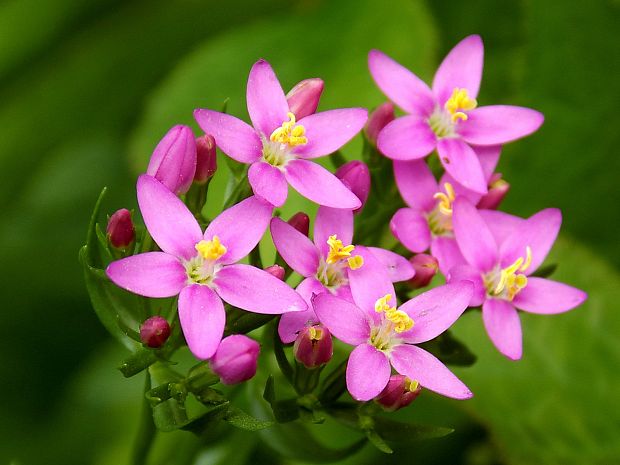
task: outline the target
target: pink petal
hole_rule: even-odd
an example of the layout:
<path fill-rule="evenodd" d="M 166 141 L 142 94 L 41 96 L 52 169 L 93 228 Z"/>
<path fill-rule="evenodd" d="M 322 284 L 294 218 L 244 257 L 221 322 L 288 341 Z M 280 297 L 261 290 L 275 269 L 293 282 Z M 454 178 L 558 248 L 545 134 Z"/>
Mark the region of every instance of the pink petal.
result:
<path fill-rule="evenodd" d="M 296 288 L 297 293 L 305 300 L 308 305 L 308 309 L 304 311 L 286 313 L 281 316 L 278 328 L 278 333 L 283 343 L 292 343 L 296 338 L 299 331 L 308 324 L 318 323 L 319 320 L 313 309 L 312 302 L 313 295 L 318 295 L 328 291 L 316 278 L 312 277 L 303 280 Z"/>
<path fill-rule="evenodd" d="M 412 264 L 407 259 L 396 253 L 385 249 L 374 247 L 367 247 L 372 253 L 384 266 L 387 269 L 391 282 L 399 282 L 409 280 L 416 274 Z"/>
<path fill-rule="evenodd" d="M 339 149 L 359 133 L 366 123 L 368 116 L 367 110 L 362 108 L 349 108 L 347 109 L 338 109 L 312 114 L 301 119 L 298 123 L 305 128 L 305 134 L 308 141 L 306 145 L 296 147 L 295 152 L 299 157 L 309 159 L 324 156 L 332 153 Z"/>
<path fill-rule="evenodd" d="M 455 180 L 466 188 L 475 192 L 483 194 L 487 192 L 487 182 L 476 154 L 471 147 L 461 140 L 452 138 L 454 139 L 442 139 L 437 142 L 437 149 L 440 160 L 446 170 Z"/>
<path fill-rule="evenodd" d="M 418 382 L 425 388 L 445 396 L 458 399 L 464 399 L 471 398 L 473 395 L 466 385 L 459 380 L 443 363 L 431 354 L 420 348 L 412 345 L 402 344 L 394 347 L 390 355 L 392 365 L 398 373 Z"/>
<path fill-rule="evenodd" d="M 489 271 L 498 263 L 498 255 L 497 246 L 495 240 L 488 227 L 474 206 L 472 206 L 465 198 L 457 198 L 453 207 L 453 227 L 457 243 L 463 255 L 467 262 L 483 272 Z"/>
<path fill-rule="evenodd" d="M 477 156 L 483 171 L 486 180 L 488 181 L 494 173 L 498 163 L 501 152 L 502 146 L 500 145 L 495 145 L 493 146 L 472 146 L 471 148 L 473 149 Z"/>
<path fill-rule="evenodd" d="M 223 264 L 235 263 L 249 254 L 252 249 L 258 244 L 269 224 L 273 209 L 272 205 L 253 195 L 219 214 L 209 225 L 204 234 L 204 240 L 212 240 L 214 236 L 218 236 L 222 244 L 226 247 L 227 251 L 218 261 Z"/>
<path fill-rule="evenodd" d="M 522 355 L 522 336 L 521 325 L 517 310 L 507 301 L 496 299 L 487 299 L 483 305 L 482 315 L 485 328 L 491 340 L 500 353 L 513 360 L 519 360 Z"/>
<path fill-rule="evenodd" d="M 353 232 L 354 222 L 352 210 L 338 209 L 321 206 L 318 210 L 315 218 L 313 234 L 314 242 L 321 253 L 323 257 L 327 257 L 329 249 L 327 242 L 330 236 L 335 235 L 346 245 L 351 244 L 353 237 Z"/>
<path fill-rule="evenodd" d="M 432 88 L 435 95 L 442 107 L 452 94 L 455 88 L 462 88 L 467 89 L 468 93 L 471 98 L 476 98 L 479 90 L 483 68 L 484 47 L 480 36 L 476 35 L 472 35 L 465 38 L 454 47 L 443 60 L 435 75 Z"/>
<path fill-rule="evenodd" d="M 326 326 L 334 336 L 346 343 L 352 345 L 362 344 L 370 337 L 370 327 L 366 314 L 354 304 L 335 296 L 328 292 L 324 292 L 315 296 L 312 301 L 314 310 L 320 322 Z"/>
<path fill-rule="evenodd" d="M 497 244 L 501 245 L 525 220 L 519 217 L 497 210 L 477 210 L 489 228 L 496 241 Z"/>
<path fill-rule="evenodd" d="M 532 256 L 532 260 L 530 266 L 525 270 L 526 274 L 530 274 L 534 272 L 544 260 L 556 239 L 561 225 L 562 217 L 560 209 L 548 208 L 537 213 L 526 220 L 521 222 L 505 240 L 501 245 L 500 251 L 501 263 L 502 267 L 508 266 L 513 263 L 520 257 L 525 258 L 527 245 L 531 248 Z"/>
<path fill-rule="evenodd" d="M 365 247 L 359 246 L 355 251 L 364 259 L 363 266 L 355 270 L 349 270 L 348 274 L 351 291 L 356 305 L 375 320 L 380 319 L 378 314 L 375 310 L 375 304 L 378 299 L 383 297 L 388 294 L 392 295 L 391 305 L 396 305 L 396 295 L 389 275 L 384 265 Z"/>
<path fill-rule="evenodd" d="M 544 116 L 539 112 L 528 108 L 504 105 L 478 107 L 468 112 L 468 119 L 459 123 L 457 131 L 466 142 L 478 145 L 492 145 L 503 144 L 529 135 L 536 131 L 543 124 Z"/>
<path fill-rule="evenodd" d="M 187 276 L 184 267 L 176 257 L 163 252 L 148 252 L 124 258 L 110 263 L 107 268 L 106 273 L 112 282 L 118 286 L 131 292 L 148 297 L 157 298 L 171 297 L 177 295 L 186 284 Z"/>
<path fill-rule="evenodd" d="M 288 312 L 303 311 L 308 308 L 302 297 L 284 282 L 270 274 L 255 267 L 243 264 L 236 264 L 223 267 L 217 274 L 214 281 L 216 291 L 222 299 L 232 305 L 255 313 L 270 314 L 280 314 Z"/>
<path fill-rule="evenodd" d="M 441 273 L 446 277 L 448 273 L 454 266 L 465 264 L 467 263 L 460 250 L 456 241 L 453 237 L 443 236 L 440 236 L 432 238 L 430 247 L 431 255 L 437 259 Z"/>
<path fill-rule="evenodd" d="M 421 210 L 410 208 L 401 208 L 395 213 L 390 222 L 390 228 L 393 234 L 405 247 L 413 252 L 418 253 L 426 251 L 430 245 L 431 237 L 431 232 L 429 228 L 427 218 Z"/>
<path fill-rule="evenodd" d="M 318 204 L 335 208 L 352 209 L 356 209 L 361 206 L 361 202 L 337 177 L 321 166 L 313 162 L 299 159 L 290 161 L 287 165 L 285 175 L 292 187 L 298 191 L 301 195 Z"/>
<path fill-rule="evenodd" d="M 202 231 L 195 218 L 180 199 L 157 180 L 148 175 L 141 175 L 137 182 L 137 192 L 138 202 L 143 219 L 150 234 L 159 247 L 165 252 L 188 260 L 196 255 L 195 244 L 202 240 Z"/>
<path fill-rule="evenodd" d="M 358 401 L 368 401 L 380 394 L 387 384 L 390 377 L 390 365 L 387 356 L 369 344 L 360 344 L 350 354 L 347 366 L 346 375 L 347 388 L 352 397 Z"/>
<path fill-rule="evenodd" d="M 200 127 L 205 133 L 213 136 L 216 142 L 217 147 L 230 157 L 242 163 L 252 163 L 260 158 L 262 154 L 262 143 L 259 137 L 251 126 L 236 117 L 206 109 L 198 109 L 194 111 L 194 117 Z"/>
<path fill-rule="evenodd" d="M 439 187 L 435 178 L 425 162 L 421 160 L 413 160 L 411 161 L 394 161 L 394 170 L 395 180 L 399 191 L 408 206 L 428 212 L 432 210 L 438 201 L 432 196 L 439 191 Z"/>
<path fill-rule="evenodd" d="M 410 71 L 383 53 L 377 50 L 371 50 L 369 53 L 368 62 L 370 72 L 377 85 L 386 96 L 404 110 L 409 113 L 425 117 L 429 116 L 434 109 L 435 103 L 433 95 L 427 84 Z"/>
<path fill-rule="evenodd" d="M 305 277 L 316 275 L 319 264 L 319 252 L 310 239 L 279 218 L 273 218 L 270 225 L 270 229 L 274 244 L 278 252 L 289 266 L 295 271 Z"/>
<path fill-rule="evenodd" d="M 414 327 L 410 330 L 400 334 L 405 342 L 418 344 L 431 340 L 449 328 L 462 314 L 468 306 L 472 296 L 474 285 L 469 281 L 461 281 L 454 283 L 448 284 L 434 288 L 419 295 L 401 305 L 398 309 L 407 313 L 414 320 Z"/>
<path fill-rule="evenodd" d="M 190 351 L 199 359 L 208 359 L 216 352 L 222 337 L 226 320 L 226 315 L 222 301 L 212 289 L 207 286 L 196 284 L 183 288 L 179 296 L 178 310 L 181 327 Z"/>
<path fill-rule="evenodd" d="M 526 287 L 519 292 L 515 297 L 513 301 L 514 306 L 522 310 L 533 313 L 542 314 L 554 314 L 568 311 L 582 304 L 587 298 L 587 293 L 571 286 L 551 280 L 537 277 L 529 277 Z"/>
<path fill-rule="evenodd" d="M 475 307 L 482 305 L 486 298 L 486 291 L 482 277 L 479 271 L 467 264 L 463 264 L 461 265 L 457 265 L 451 268 L 448 273 L 445 274 L 448 283 L 457 283 L 461 281 L 468 281 L 473 283 L 473 294 L 468 306 Z"/>
<path fill-rule="evenodd" d="M 390 159 L 397 160 L 411 160 L 423 158 L 429 154 L 435 149 L 437 142 L 436 137 L 427 122 L 416 116 L 411 115 L 398 118 L 386 125 L 377 137 L 377 146 L 380 152 Z"/>
<path fill-rule="evenodd" d="M 275 167 L 262 161 L 259 161 L 252 164 L 248 172 L 248 179 L 254 193 L 255 194 L 276 207 L 281 207 L 286 201 L 288 193 L 288 185 L 282 172 Z"/>
<path fill-rule="evenodd" d="M 277 78 L 273 70 L 268 62 L 262 59 L 254 64 L 250 72 L 247 85 L 247 91 L 246 95 L 248 112 L 250 116 L 253 126 L 267 138 L 268 138 L 275 129 L 281 126 L 283 122 L 288 121 L 287 115 L 289 108 L 285 95 Z"/>

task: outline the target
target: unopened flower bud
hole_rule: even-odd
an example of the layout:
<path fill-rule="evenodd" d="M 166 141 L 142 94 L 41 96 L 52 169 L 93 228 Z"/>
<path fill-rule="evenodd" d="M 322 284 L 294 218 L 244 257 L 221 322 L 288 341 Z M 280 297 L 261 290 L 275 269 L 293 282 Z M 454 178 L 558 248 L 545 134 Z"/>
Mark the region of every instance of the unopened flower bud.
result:
<path fill-rule="evenodd" d="M 215 139 L 210 135 L 206 134 L 196 139 L 197 158 L 196 167 L 194 178 L 194 182 L 201 184 L 206 183 L 215 173 L 217 169 L 217 159 Z"/>
<path fill-rule="evenodd" d="M 507 194 L 510 188 L 510 184 L 502 178 L 501 173 L 494 173 L 490 179 L 488 192 L 480 200 L 477 205 L 477 209 L 497 209 L 497 208 Z"/>
<path fill-rule="evenodd" d="M 154 316 L 147 319 L 140 328 L 140 338 L 143 343 L 149 347 L 154 348 L 158 348 L 164 345 L 164 344 L 170 335 L 171 329 L 167 320 L 160 316 Z"/>
<path fill-rule="evenodd" d="M 365 127 L 365 133 L 368 140 L 374 145 L 376 145 L 377 138 L 380 131 L 389 123 L 395 119 L 394 106 L 391 102 L 385 102 L 377 107 L 370 115 L 367 123 Z"/>
<path fill-rule="evenodd" d="M 177 125 L 170 130 L 157 145 L 151 157 L 147 170 L 147 174 L 153 176 L 163 184 L 171 191 L 178 195 L 187 192 L 194 178 L 197 160 L 196 149 L 196 143 L 191 129 L 187 126 Z"/>
<path fill-rule="evenodd" d="M 438 260 L 431 255 L 423 253 L 412 256 L 409 260 L 413 267 L 415 272 L 414 277 L 408 281 L 408 284 L 415 289 L 426 287 L 431 281 L 437 272 L 438 270 Z"/>
<path fill-rule="evenodd" d="M 411 404 L 420 393 L 422 388 L 417 381 L 413 381 L 402 375 L 392 375 L 383 391 L 374 399 L 385 411 L 396 411 Z"/>
<path fill-rule="evenodd" d="M 293 350 L 295 358 L 307 368 L 316 368 L 330 361 L 333 354 L 333 346 L 331 334 L 327 328 L 319 324 L 318 325 L 306 326 L 300 331 L 294 343 Z"/>
<path fill-rule="evenodd" d="M 294 114 L 297 120 L 301 119 L 316 112 L 324 86 L 323 80 L 318 78 L 310 78 L 302 81 L 295 85 L 286 96 L 290 111 Z"/>
<path fill-rule="evenodd" d="M 126 209 L 120 209 L 113 214 L 109 219 L 106 230 L 107 235 L 112 246 L 118 249 L 124 249 L 131 245 L 135 239 L 135 229 L 132 221 L 131 212 Z"/>
<path fill-rule="evenodd" d="M 213 372 L 219 376 L 223 384 L 236 384 L 251 379 L 256 373 L 258 356 L 260 351 L 260 347 L 258 343 L 252 339 L 244 335 L 231 335 L 222 340 L 214 356 L 210 359 L 209 363 Z"/>
<path fill-rule="evenodd" d="M 309 219 L 308 215 L 302 212 L 299 212 L 294 215 L 288 220 L 288 224 L 290 225 L 303 234 L 308 236 L 310 219 Z"/>
<path fill-rule="evenodd" d="M 283 280 L 285 275 L 285 270 L 282 266 L 275 264 L 264 269 L 264 272 L 265 271 L 277 278 L 281 280 Z"/>
<path fill-rule="evenodd" d="M 341 166 L 335 173 L 336 177 L 338 177 L 359 199 L 362 204 L 358 209 L 354 210 L 354 214 L 360 212 L 364 206 L 368 198 L 371 182 L 370 173 L 368 167 L 364 162 L 357 160 L 353 160 Z"/>

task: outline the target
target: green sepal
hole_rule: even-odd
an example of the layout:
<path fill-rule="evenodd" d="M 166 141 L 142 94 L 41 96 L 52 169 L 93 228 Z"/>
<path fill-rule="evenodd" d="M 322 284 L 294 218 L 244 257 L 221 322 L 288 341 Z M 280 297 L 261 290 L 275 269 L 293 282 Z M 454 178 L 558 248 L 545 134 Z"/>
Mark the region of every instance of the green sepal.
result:
<path fill-rule="evenodd" d="M 284 347 L 282 342 L 279 336 L 278 329 L 278 325 L 274 323 L 273 328 L 273 348 L 275 357 L 279 367 L 282 373 L 291 385 L 293 384 L 294 375 L 294 371 L 284 351 Z"/>
<path fill-rule="evenodd" d="M 387 454 L 392 454 L 393 450 L 377 432 L 372 429 L 367 429 L 365 432 L 366 436 L 371 444 L 377 448 L 380 451 Z"/>
<path fill-rule="evenodd" d="M 557 269 L 559 264 L 555 263 L 551 263 L 553 264 L 546 265 L 539 268 L 533 273 L 530 275 L 536 277 L 547 278 L 551 276 Z"/>
<path fill-rule="evenodd" d="M 458 366 L 471 366 L 476 362 L 477 358 L 475 354 L 471 352 L 465 344 L 454 337 L 450 331 L 446 331 L 430 341 L 418 345 L 434 355 L 446 364 Z"/>
<path fill-rule="evenodd" d="M 346 159 L 340 150 L 332 153 L 329 157 L 331 163 L 334 168 L 334 169 L 338 169 L 348 161 Z"/>
<path fill-rule="evenodd" d="M 222 419 L 236 428 L 248 431 L 258 431 L 273 426 L 275 422 L 271 421 L 261 420 L 250 415 L 237 407 L 229 406 Z"/>
<path fill-rule="evenodd" d="M 171 398 L 158 404 L 153 407 L 153 420 L 155 425 L 159 431 L 167 432 L 186 427 L 192 421 L 188 419 L 187 411 L 183 403 L 176 400 L 176 399 Z"/>
<path fill-rule="evenodd" d="M 132 354 L 121 362 L 118 368 L 120 370 L 124 377 L 128 378 L 133 376 L 148 368 L 149 367 L 159 360 L 156 350 L 144 348 L 138 349 Z"/>
<path fill-rule="evenodd" d="M 293 421 L 299 418 L 299 407 L 297 403 L 297 399 L 292 398 L 281 400 L 276 399 L 275 387 L 273 375 L 270 375 L 267 380 L 263 393 L 263 398 L 270 404 L 274 417 L 278 423 L 285 423 Z"/>
<path fill-rule="evenodd" d="M 227 322 L 224 333 L 224 337 L 232 334 L 245 334 L 264 325 L 273 319 L 277 317 L 277 315 L 264 314 L 260 314 L 248 312 L 242 312 L 245 314 L 238 316 L 240 317 L 231 322 Z"/>
<path fill-rule="evenodd" d="M 346 390 L 346 372 L 347 360 L 342 362 L 325 377 L 322 383 L 319 391 L 318 398 L 322 405 L 328 405 L 336 401 Z"/>

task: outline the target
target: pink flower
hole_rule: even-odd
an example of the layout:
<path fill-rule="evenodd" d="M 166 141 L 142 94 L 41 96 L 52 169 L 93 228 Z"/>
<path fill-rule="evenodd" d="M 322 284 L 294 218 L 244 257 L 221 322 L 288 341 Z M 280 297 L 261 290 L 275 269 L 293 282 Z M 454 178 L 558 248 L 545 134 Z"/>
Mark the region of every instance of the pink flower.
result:
<path fill-rule="evenodd" d="M 349 357 L 346 374 L 347 387 L 353 398 L 360 401 L 367 401 L 379 395 L 387 385 L 391 374 L 390 365 L 400 374 L 428 389 L 451 398 L 464 399 L 473 396 L 470 391 L 443 363 L 429 353 L 415 345 L 433 339 L 451 326 L 465 310 L 471 298 L 473 285 L 467 281 L 440 286 L 417 296 L 397 308 L 394 289 L 382 265 L 367 249 L 360 247 L 359 253 L 364 259 L 364 266 L 350 274 L 350 283 L 354 304 L 329 293 L 322 293 L 313 298 L 314 309 L 319 319 L 333 335 L 348 344 L 356 346 Z"/>
<path fill-rule="evenodd" d="M 232 335 L 223 339 L 220 343 L 214 355 L 209 361 L 209 365 L 213 372 L 220 377 L 222 383 L 228 385 L 237 384 L 250 379 L 256 374 L 258 358 L 260 351 L 260 345 L 254 340 L 244 335 Z"/>
<path fill-rule="evenodd" d="M 438 260 L 440 269 L 445 275 L 454 264 L 462 262 L 462 257 L 454 239 L 452 223 L 452 204 L 457 197 L 464 196 L 474 204 L 478 202 L 482 196 L 459 185 L 446 173 L 438 183 L 423 159 L 413 161 L 394 161 L 394 173 L 397 186 L 408 207 L 399 209 L 391 219 L 390 228 L 395 237 L 408 249 L 415 253 L 425 252 L 430 246 L 431 254 Z M 499 159 L 501 146 L 477 147 L 476 150 L 486 178 L 490 179 Z"/>
<path fill-rule="evenodd" d="M 245 264 L 236 264 L 258 244 L 271 219 L 272 207 L 261 199 L 250 197 L 223 212 L 211 222 L 203 234 L 195 218 L 183 203 L 161 183 L 146 174 L 138 178 L 137 193 L 140 210 L 148 231 L 162 251 L 139 254 L 113 262 L 107 267 L 107 275 L 117 285 L 131 292 L 148 297 L 161 298 L 179 295 L 178 308 L 181 326 L 190 350 L 198 359 L 207 359 L 214 354 L 220 342 L 225 324 L 225 314 L 223 300 L 234 306 L 257 313 L 274 314 L 307 310 L 307 305 L 299 295 L 284 283 L 267 272 Z"/>
<path fill-rule="evenodd" d="M 471 145 L 479 146 L 500 145 L 531 134 L 539 128 L 544 119 L 541 113 L 527 108 L 503 105 L 476 107 L 483 66 L 483 45 L 480 36 L 473 35 L 464 39 L 451 50 L 436 72 L 431 89 L 415 75 L 380 51 L 372 50 L 369 55 L 369 70 L 380 90 L 408 114 L 387 125 L 379 134 L 377 144 L 380 151 L 393 160 L 411 160 L 423 158 L 436 149 L 444 168 L 458 182 L 468 189 L 481 193 L 486 193 L 487 187 L 481 166 Z"/>
<path fill-rule="evenodd" d="M 247 107 L 253 127 L 233 116 L 205 109 L 195 110 L 194 115 L 200 127 L 207 133 L 213 135 L 219 148 L 230 157 L 240 162 L 250 164 L 248 177 L 254 193 L 276 206 L 283 206 L 288 196 L 288 183 L 303 196 L 321 205 L 337 208 L 356 209 L 362 204 L 357 197 L 326 169 L 310 160 L 335 152 L 356 135 L 363 127 L 367 119 L 367 110 L 360 108 L 340 109 L 311 114 L 298 120 L 289 105 L 275 73 L 266 61 L 260 60 L 251 68 L 247 88 Z"/>
<path fill-rule="evenodd" d="M 353 212 L 349 210 L 320 207 L 315 218 L 313 241 L 289 224 L 278 218 L 272 218 L 270 228 L 273 240 L 278 252 L 290 267 L 305 278 L 297 287 L 298 293 L 309 303 L 313 294 L 329 292 L 344 299 L 352 301 L 348 279 L 349 270 L 364 267 L 363 259 L 357 255 L 357 247 L 351 244 L 353 237 Z M 390 251 L 378 248 L 369 248 L 381 262 L 393 282 L 409 280 L 414 274 L 412 265 L 403 257 Z M 294 342 L 298 331 L 308 324 L 319 322 L 311 307 L 306 311 L 282 316 L 279 326 L 279 335 L 284 343 Z"/>
<path fill-rule="evenodd" d="M 493 228 L 464 197 L 455 201 L 453 219 L 454 233 L 465 264 L 455 266 L 449 272 L 449 281 L 469 280 L 474 283 L 474 293 L 470 306 L 482 306 L 482 314 L 485 327 L 492 341 L 501 353 L 514 360 L 520 359 L 522 355 L 522 344 L 521 327 L 517 309 L 540 314 L 553 314 L 568 311 L 580 305 L 588 297 L 585 292 L 562 283 L 538 277 L 531 276 L 545 259 L 557 236 L 561 223 L 561 212 L 556 209 L 546 209 L 525 220 L 516 221 L 509 215 L 497 216 L 500 212 L 489 211 L 496 219 L 501 218 Z"/>
<path fill-rule="evenodd" d="M 189 189 L 191 185 L 195 174 L 197 162 L 197 152 L 196 143 L 191 128 L 183 125 L 177 125 L 170 129 L 168 132 L 157 145 L 151 157 L 146 173 L 154 177 L 164 185 L 171 191 L 178 195 L 186 193 Z"/>

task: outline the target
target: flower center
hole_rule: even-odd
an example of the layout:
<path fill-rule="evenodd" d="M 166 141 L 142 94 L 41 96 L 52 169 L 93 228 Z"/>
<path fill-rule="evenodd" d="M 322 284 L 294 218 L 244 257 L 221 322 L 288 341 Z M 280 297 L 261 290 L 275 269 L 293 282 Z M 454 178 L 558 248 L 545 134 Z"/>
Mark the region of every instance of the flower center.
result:
<path fill-rule="evenodd" d="M 511 265 L 503 269 L 496 269 L 482 276 L 488 297 L 499 297 L 505 300 L 512 301 L 521 290 L 527 286 L 527 276 L 522 273 L 528 269 L 531 263 L 532 257 L 531 247 L 527 246 L 525 257 L 520 257 Z"/>
<path fill-rule="evenodd" d="M 282 123 L 281 127 L 274 130 L 270 137 L 270 141 L 282 144 L 286 144 L 290 147 L 295 147 L 300 145 L 304 145 L 308 143 L 307 137 L 305 135 L 305 127 L 296 123 L 295 115 L 291 112 L 287 112 L 287 116 L 289 120 Z"/>
<path fill-rule="evenodd" d="M 455 126 L 459 120 L 465 121 L 469 118 L 465 112 L 474 109 L 477 105 L 477 101 L 469 97 L 467 90 L 462 88 L 454 88 L 452 95 L 446 102 L 443 109 L 437 107 L 428 120 L 429 126 L 438 138 L 444 138 L 455 137 Z"/>
<path fill-rule="evenodd" d="M 193 284 L 210 285 L 219 269 L 221 269 L 221 265 L 215 262 L 226 253 L 227 249 L 220 241 L 218 236 L 214 236 L 210 241 L 202 240 L 195 245 L 195 248 L 198 253 L 196 256 L 184 263 L 188 280 L 188 284 Z"/>
<path fill-rule="evenodd" d="M 395 344 L 399 342 L 394 333 L 401 333 L 409 330 L 413 328 L 414 322 L 412 318 L 408 316 L 405 312 L 389 305 L 389 301 L 393 298 L 391 294 L 387 294 L 375 301 L 375 312 L 383 314 L 383 320 L 381 326 L 375 327 L 371 332 L 369 343 L 378 349 L 384 351 L 388 350 Z"/>
<path fill-rule="evenodd" d="M 444 187 L 445 192 L 440 191 L 434 194 L 434 198 L 438 200 L 438 202 L 435 208 L 427 214 L 427 219 L 429 228 L 434 236 L 444 236 L 451 235 L 453 230 L 452 223 L 452 206 L 456 196 L 453 187 L 451 183 L 445 182 Z"/>
<path fill-rule="evenodd" d="M 355 245 L 344 245 L 341 240 L 337 239 L 337 235 L 330 235 L 327 241 L 330 248 L 326 260 L 322 259 L 317 272 L 317 279 L 326 287 L 331 290 L 335 290 L 348 282 L 348 281 L 343 271 L 347 268 L 354 270 L 363 266 L 363 256 L 350 256 L 355 249 Z"/>

